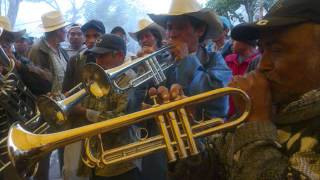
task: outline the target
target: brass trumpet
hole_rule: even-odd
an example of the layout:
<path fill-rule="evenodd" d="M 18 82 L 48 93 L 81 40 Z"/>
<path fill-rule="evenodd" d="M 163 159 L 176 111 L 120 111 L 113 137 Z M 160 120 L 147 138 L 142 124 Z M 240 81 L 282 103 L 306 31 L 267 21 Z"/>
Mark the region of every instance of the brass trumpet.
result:
<path fill-rule="evenodd" d="M 249 97 L 241 90 L 233 88 L 221 88 L 176 101 L 167 103 L 160 105 L 156 104 L 151 108 L 134 113 L 93 124 L 53 134 L 42 134 L 40 135 L 31 133 L 25 130 L 18 124 L 14 124 L 10 129 L 8 137 L 8 151 L 12 162 L 22 176 L 25 176 L 27 172 L 31 170 L 34 166 L 44 155 L 53 150 L 64 146 L 68 144 L 119 128 L 126 127 L 151 118 L 152 116 L 156 121 L 160 130 L 160 134 L 156 136 L 141 139 L 138 141 L 124 146 L 111 149 L 102 152 L 100 157 L 94 157 L 86 146 L 87 159 L 92 166 L 111 165 L 115 163 L 132 160 L 149 154 L 158 151 L 165 150 L 167 154 L 168 160 L 170 162 L 188 157 L 188 156 L 197 154 L 199 151 L 196 144 L 195 139 L 201 137 L 206 136 L 235 127 L 243 122 L 249 114 L 251 106 Z M 205 102 L 219 97 L 233 94 L 239 94 L 246 102 L 244 112 L 236 119 L 230 120 L 225 123 L 223 119 L 219 118 L 215 118 L 204 121 L 197 121 L 196 125 L 191 125 L 189 117 L 185 108 L 187 106 Z"/>
<path fill-rule="evenodd" d="M 67 93 L 71 95 L 64 100 L 58 101 L 48 96 L 40 96 L 37 101 L 37 104 L 41 113 L 41 115 L 50 125 L 54 126 L 59 127 L 67 122 L 68 114 L 69 110 L 74 106 L 80 102 L 85 97 L 89 95 L 99 98 L 108 95 L 111 90 L 113 90 L 118 93 L 123 93 L 131 88 L 139 86 L 147 81 L 153 79 L 157 85 L 165 81 L 166 79 L 164 72 L 174 64 L 174 63 L 165 61 L 160 64 L 157 59 L 156 56 L 168 51 L 171 46 L 165 46 L 157 51 L 140 58 L 135 59 L 128 63 L 124 63 L 123 65 L 107 70 L 105 70 L 97 64 L 91 63 L 85 65 L 82 71 L 82 76 L 83 82 L 79 84 Z M 142 64 L 144 64 L 147 68 L 146 72 L 142 74 L 137 77 L 132 78 L 125 87 L 118 84 L 118 81 L 124 73 Z"/>
<path fill-rule="evenodd" d="M 35 98 L 34 96 L 25 85 L 18 76 L 15 67 L 15 61 L 7 56 L 7 55 L 0 45 L 0 65 L 6 69 L 5 74 L 0 74 L 0 115 L 0 174 L 11 164 L 7 150 L 7 140 L 8 128 L 12 123 L 12 121 L 19 121 L 24 128 L 26 128 L 34 133 L 43 133 L 51 127 L 45 122 L 40 119 L 40 115 L 38 110 L 35 104 Z M 0 36 L 3 29 L 0 27 Z"/>

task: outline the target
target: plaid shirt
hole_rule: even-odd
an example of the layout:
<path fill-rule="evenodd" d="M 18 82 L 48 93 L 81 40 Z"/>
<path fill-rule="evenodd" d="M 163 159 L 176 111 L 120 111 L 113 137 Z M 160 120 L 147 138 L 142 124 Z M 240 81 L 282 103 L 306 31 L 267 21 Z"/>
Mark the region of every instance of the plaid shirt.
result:
<path fill-rule="evenodd" d="M 102 121 L 121 116 L 126 114 L 127 109 L 128 95 L 127 93 L 122 94 L 118 94 L 112 91 L 108 96 L 98 99 L 91 96 L 86 98 L 82 103 L 84 107 L 101 112 L 99 119 L 99 121 Z M 104 149 L 109 149 L 117 147 L 131 143 L 136 141 L 135 130 L 133 125 L 129 127 L 125 127 L 114 130 L 103 134 L 102 139 L 104 145 Z M 95 168 L 95 174 L 99 176 L 114 176 L 122 174 L 136 167 L 136 162 L 126 162 L 122 163 L 116 164 L 106 167 L 102 168 Z M 117 82 L 120 84 L 127 84 L 129 77 L 125 75 Z M 95 149 L 99 149 L 98 142 L 96 138 L 92 142 L 92 147 Z M 97 152 L 96 156 L 101 152 Z"/>

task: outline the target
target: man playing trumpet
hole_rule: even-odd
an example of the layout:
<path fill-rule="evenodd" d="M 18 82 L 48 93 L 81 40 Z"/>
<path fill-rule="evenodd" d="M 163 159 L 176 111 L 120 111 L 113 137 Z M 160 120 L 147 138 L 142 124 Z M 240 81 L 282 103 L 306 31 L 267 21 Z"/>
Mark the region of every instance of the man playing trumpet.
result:
<path fill-rule="evenodd" d="M 232 75 L 221 54 L 213 53 L 208 53 L 205 48 L 201 44 L 205 39 L 218 37 L 222 32 L 222 26 L 217 17 L 211 10 L 203 9 L 200 6 L 195 0 L 173 0 L 168 14 L 163 14 L 157 15 L 153 14 L 149 14 L 150 18 L 156 23 L 166 29 L 168 45 L 172 46 L 170 51 L 175 61 L 175 67 L 171 76 L 167 77 L 169 81 L 180 84 L 188 96 L 194 95 L 214 89 L 225 87 L 230 80 Z M 206 117 L 225 117 L 228 110 L 228 100 L 226 96 L 204 104 L 202 104 L 197 108 L 197 116 L 201 118 Z"/>
<path fill-rule="evenodd" d="M 252 40 L 259 39 L 261 43 L 262 58 L 257 70 L 243 77 L 235 76 L 229 86 L 242 89 L 250 96 L 252 103 L 252 109 L 245 123 L 236 128 L 232 132 L 211 137 L 207 147 L 209 158 L 200 158 L 201 168 L 198 162 L 194 164 L 191 158 L 186 161 L 180 161 L 175 167 L 173 175 L 176 179 L 277 179 L 320 179 L 320 168 L 319 143 L 320 135 L 319 130 L 320 126 L 319 115 L 319 93 L 320 81 L 319 77 L 320 61 L 320 48 L 319 44 L 320 36 L 320 12 L 319 8 L 320 2 L 316 0 L 285 0 L 277 2 L 266 16 L 260 21 L 249 24 L 243 24 L 235 27 L 231 34 L 234 40 Z M 243 103 L 236 101 L 236 107 L 242 107 Z M 176 87 L 170 91 L 180 92 Z"/>
<path fill-rule="evenodd" d="M 128 93 L 118 94 L 111 90 L 108 95 L 100 98 L 98 98 L 91 96 L 87 97 L 82 103 L 82 107 L 78 107 L 73 110 L 75 116 L 76 115 L 86 119 L 92 123 L 106 120 L 126 114 L 127 111 Z M 88 50 L 96 56 L 96 63 L 106 70 L 117 67 L 123 63 L 125 58 L 126 48 L 125 42 L 118 36 L 109 34 L 105 34 L 98 38 L 95 45 L 92 49 Z M 140 179 L 140 173 L 137 167 L 140 162 L 129 162 L 119 163 L 111 166 L 97 167 L 94 170 L 92 180 L 112 179 Z M 134 129 L 132 126 L 126 127 L 109 132 L 101 136 L 103 145 L 107 149 L 113 148 L 133 142 L 136 138 Z M 95 150 L 96 155 L 100 155 L 98 139 L 93 139 L 94 143 L 92 145 Z M 118 85 L 127 84 L 129 79 L 125 74 L 118 81 Z M 80 168 L 81 173 L 86 172 Z"/>

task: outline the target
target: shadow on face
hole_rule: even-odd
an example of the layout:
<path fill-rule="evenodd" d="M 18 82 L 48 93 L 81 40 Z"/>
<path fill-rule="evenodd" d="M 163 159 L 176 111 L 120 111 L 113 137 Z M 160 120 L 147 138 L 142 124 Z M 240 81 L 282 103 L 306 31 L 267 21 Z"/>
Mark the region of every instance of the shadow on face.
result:
<path fill-rule="evenodd" d="M 261 35 L 261 40 L 262 58 L 257 70 L 262 71 L 270 82 L 273 100 L 277 104 L 281 104 L 289 102 L 297 98 L 303 94 L 309 91 L 320 87 L 320 78 L 319 74 L 320 68 L 320 47 L 318 42 L 320 41 L 319 30 L 320 25 L 312 23 L 306 23 L 302 24 L 275 30 L 271 32 L 263 32 Z"/>

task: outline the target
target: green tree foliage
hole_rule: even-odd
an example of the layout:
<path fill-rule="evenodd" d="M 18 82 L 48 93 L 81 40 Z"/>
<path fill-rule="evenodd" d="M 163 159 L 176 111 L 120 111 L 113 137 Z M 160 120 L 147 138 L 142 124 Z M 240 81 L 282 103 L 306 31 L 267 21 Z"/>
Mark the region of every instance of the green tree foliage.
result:
<path fill-rule="evenodd" d="M 253 22 L 255 15 L 263 8 L 268 11 L 273 4 L 274 4 L 276 0 L 208 0 L 206 7 L 214 9 L 219 15 L 221 15 L 231 18 L 229 19 L 237 20 L 241 22 L 245 22 L 244 18 L 242 13 L 236 13 L 236 12 L 240 7 L 242 5 L 244 6 L 245 12 L 248 16 L 248 20 L 249 22 Z"/>

